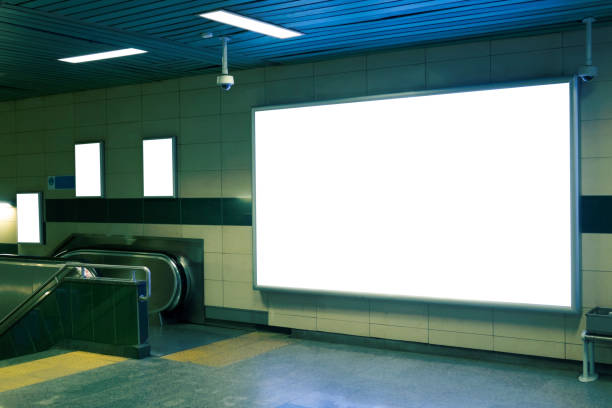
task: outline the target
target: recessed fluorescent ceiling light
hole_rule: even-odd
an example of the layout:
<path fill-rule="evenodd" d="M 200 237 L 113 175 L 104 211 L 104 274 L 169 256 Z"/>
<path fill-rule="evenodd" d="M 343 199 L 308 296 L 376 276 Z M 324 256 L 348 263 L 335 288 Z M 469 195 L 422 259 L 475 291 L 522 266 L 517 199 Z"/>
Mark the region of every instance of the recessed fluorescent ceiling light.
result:
<path fill-rule="evenodd" d="M 248 30 L 283 39 L 304 35 L 302 33 L 250 18 L 222 10 L 218 10 L 202 14 L 199 15 L 204 18 L 231 25 Z"/>
<path fill-rule="evenodd" d="M 131 48 L 117 50 L 99 53 L 85 55 L 67 58 L 58 59 L 61 61 L 72 63 L 78 63 L 121 57 L 138 54 L 147 53 L 147 51 L 132 48 Z"/>

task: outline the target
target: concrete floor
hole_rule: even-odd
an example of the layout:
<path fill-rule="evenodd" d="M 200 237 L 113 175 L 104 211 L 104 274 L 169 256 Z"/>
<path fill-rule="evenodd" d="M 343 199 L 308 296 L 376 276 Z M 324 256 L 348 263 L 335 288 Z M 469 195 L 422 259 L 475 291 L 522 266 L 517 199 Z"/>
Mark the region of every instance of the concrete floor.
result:
<path fill-rule="evenodd" d="M 153 357 L 142 360 L 126 360 L 79 373 L 0 393 L 0 408 L 27 407 L 196 407 L 337 408 L 360 407 L 435 408 L 503 408 L 518 407 L 541 408 L 610 408 L 612 404 L 612 376 L 603 376 L 594 383 L 584 384 L 577 381 L 578 371 L 575 367 L 558 368 L 544 361 L 526 366 L 515 364 L 381 349 L 300 339 L 274 333 L 274 347 L 263 347 L 261 342 L 244 346 L 244 339 L 254 334 L 244 330 L 201 326 L 171 328 L 162 333 L 152 333 L 153 352 L 159 356 L 203 344 L 209 345 L 185 352 L 197 363 Z M 235 353 L 236 360 L 209 360 L 213 349 L 225 357 Z M 243 354 L 258 349 L 260 354 Z M 45 355 L 59 354 L 57 350 Z"/>

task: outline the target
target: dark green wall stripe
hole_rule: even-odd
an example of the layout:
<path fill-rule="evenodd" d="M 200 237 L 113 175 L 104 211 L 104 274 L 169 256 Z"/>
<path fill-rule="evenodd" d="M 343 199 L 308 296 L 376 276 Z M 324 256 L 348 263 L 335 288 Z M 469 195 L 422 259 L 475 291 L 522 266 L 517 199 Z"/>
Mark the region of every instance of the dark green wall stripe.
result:
<path fill-rule="evenodd" d="M 252 214 L 251 199 L 233 198 L 187 198 L 173 199 L 169 198 L 149 199 L 46 199 L 46 221 L 53 222 L 96 222 L 129 223 L 179 224 L 202 225 L 226 225 L 247 226 L 252 225 Z M 612 196 L 581 196 L 580 228 L 582 233 L 612 233 Z M 13 249 L 8 247 L 3 252 Z M 4 247 L 0 246 L 1 253 Z"/>
<path fill-rule="evenodd" d="M 0 243 L 0 254 L 17 254 L 18 252 L 18 245 L 14 244 Z"/>
<path fill-rule="evenodd" d="M 580 218 L 581 232 L 586 233 L 612 233 L 612 196 L 582 196 L 581 199 Z"/>
<path fill-rule="evenodd" d="M 252 218 L 251 199 L 231 198 L 177 198 L 127 199 L 82 198 L 84 199 L 47 199 L 45 203 L 46 213 L 46 221 L 51 222 L 149 223 L 154 224 L 222 225 L 247 226 L 252 225 Z"/>

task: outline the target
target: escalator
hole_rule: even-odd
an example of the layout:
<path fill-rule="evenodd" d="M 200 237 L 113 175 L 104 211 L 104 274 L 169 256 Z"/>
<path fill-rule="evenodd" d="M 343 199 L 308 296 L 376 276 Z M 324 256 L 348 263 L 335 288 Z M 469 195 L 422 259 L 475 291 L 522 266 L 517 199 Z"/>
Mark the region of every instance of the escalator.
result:
<path fill-rule="evenodd" d="M 147 304 L 150 294 L 150 271 L 147 267 L 85 263 L 49 258 L 22 257 L 6 255 L 0 257 L 0 359 L 10 358 L 45 350 L 56 345 L 142 358 L 148 354 L 148 343 Z M 99 277 L 97 269 L 121 271 L 122 277 Z M 139 281 L 137 273 L 145 279 Z"/>

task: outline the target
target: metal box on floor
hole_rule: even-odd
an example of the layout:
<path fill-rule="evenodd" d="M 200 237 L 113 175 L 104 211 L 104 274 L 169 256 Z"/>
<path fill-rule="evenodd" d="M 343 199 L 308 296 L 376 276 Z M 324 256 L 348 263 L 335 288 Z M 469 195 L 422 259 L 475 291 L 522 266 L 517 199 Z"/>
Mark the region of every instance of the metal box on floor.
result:
<path fill-rule="evenodd" d="M 588 334 L 593 334 L 607 336 L 612 336 L 612 308 L 603 308 L 597 307 L 589 311 L 586 315 L 586 330 Z"/>

